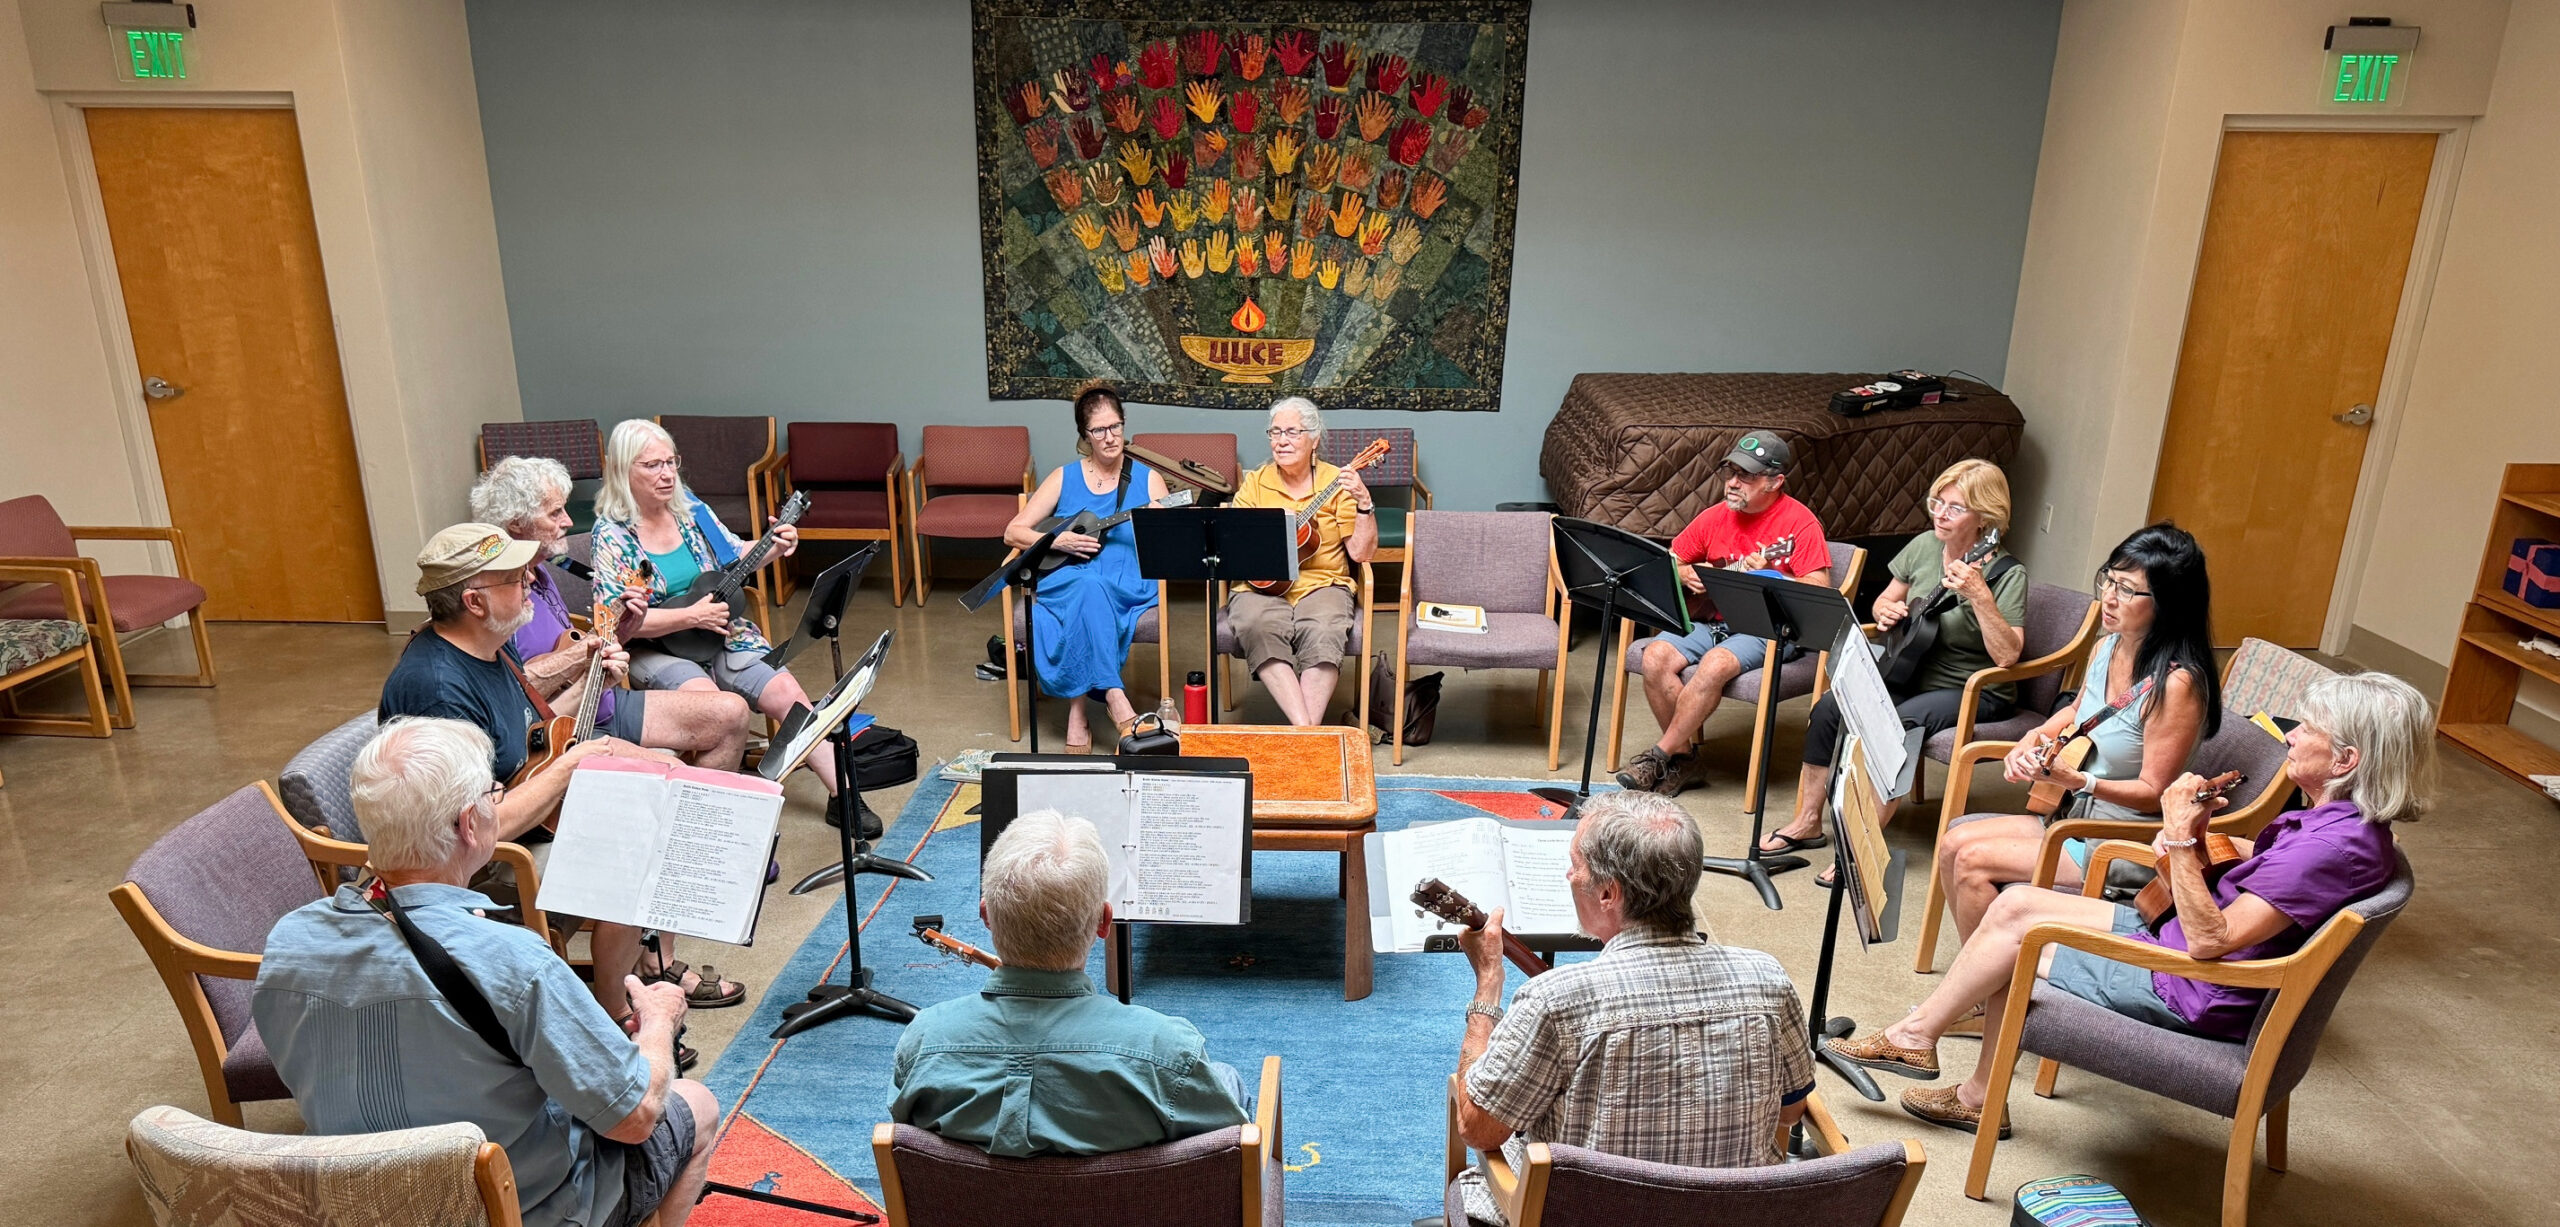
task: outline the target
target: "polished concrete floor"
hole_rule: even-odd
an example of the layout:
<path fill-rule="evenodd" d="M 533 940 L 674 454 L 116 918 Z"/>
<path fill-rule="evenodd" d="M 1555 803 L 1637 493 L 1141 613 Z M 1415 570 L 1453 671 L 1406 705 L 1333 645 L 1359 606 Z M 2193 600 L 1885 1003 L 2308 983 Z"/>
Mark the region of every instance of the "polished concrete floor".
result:
<path fill-rule="evenodd" d="M 141 691 L 139 726 L 105 741 L 0 737 L 0 913 L 16 965 L 0 991 L 0 1032 L 12 1065 L 0 1111 L 0 1202 L 13 1222 L 136 1224 L 148 1221 L 119 1146 L 129 1116 L 156 1102 L 205 1109 L 196 1062 L 159 980 L 105 897 L 140 850 L 197 809 L 278 769 L 300 745 L 371 703 L 400 643 L 377 628 L 227 624 L 215 628 L 219 689 Z M 2294 1102 L 2290 1173 L 2257 1176 L 2250 1213 L 2257 1223 L 2553 1222 L 2560 1214 L 2548 1173 L 2560 1167 L 2560 1132 L 2548 1095 L 2560 969 L 2560 848 L 2552 803 L 2457 755 L 2448 755 L 2439 812 L 2403 834 L 2422 880 L 2416 900 L 2363 968 Z M 1822 1091 L 1855 1142 L 1919 1138 L 1932 1162 L 1909 1222 L 1991 1226 L 2008 1221 L 2007 1192 L 2026 1179 L 2067 1172 L 2093 1172 L 2128 1189 L 2155 1223 L 2217 1222 L 2226 1121 L 2086 1076 L 2066 1073 L 2057 1100 L 2036 1100 L 2019 1079 L 2017 1138 L 2001 1147 L 1987 1204 L 1960 1195 L 1971 1137 L 1922 1125 L 1824 1075 Z M 851 625 L 864 636 L 894 626 L 899 642 L 870 709 L 918 738 L 928 761 L 974 747 L 1004 748 L 1002 693 L 970 676 L 996 615 L 961 613 L 946 582 L 929 608 L 892 608 L 877 581 L 859 596 Z M 1434 745 L 1409 751 L 1404 770 L 1451 775 L 1542 776 L 1544 741 L 1529 674 L 1451 676 Z M 1708 877 L 1700 908 L 1721 939 L 1774 952 L 1811 991 L 1825 898 L 1799 873 L 1781 878 L 1789 906 L 1772 913 L 1737 879 Z M 1879 1025 L 1925 994 L 1934 980 L 1910 972 L 1910 937 L 1885 948 L 1842 951 L 1833 1010 Z M 1729 709 L 1712 722 L 1713 782 L 1684 796 L 1714 851 L 1739 853 L 1748 838 L 1741 782 L 1748 712 Z M 818 920 L 821 895 L 797 900 L 774 890 L 753 949 L 690 944 L 685 954 L 767 991 L 779 966 Z M 834 855 L 814 783 L 802 778 L 786 814 L 783 866 L 796 875 Z M 696 1013 L 690 1037 L 715 1059 L 747 1011 Z M 1586 638 L 1568 689 L 1568 744 L 1578 746 L 1590 653 Z M 299 1128 L 290 1104 L 249 1104 L 250 1127 L 276 1132 Z M 1199 654 L 1197 608 L 1177 623 L 1177 678 Z M 1800 702 L 1781 715 L 1780 762 L 1791 762 L 1804 720 Z M 1454 1061 L 1463 1001 L 1414 1021 L 1447 1029 Z M 184 651 L 181 637 L 138 645 L 139 668 Z M 1905 820 L 1895 841 L 1925 862 L 1923 823 Z M 1629 749 L 1653 734 L 1640 697 L 1631 703 Z M 1973 1042 L 1949 1039 L 1941 1055 L 1969 1064 Z M 1242 715 L 1269 720 L 1274 709 L 1256 692 Z M 1140 647 L 1132 675 L 1153 678 L 1152 648 Z M 908 789 L 873 799 L 894 815 Z M 1049 705 L 1050 736 L 1062 731 L 1063 712 Z M 1790 771 L 1773 802 L 1789 803 Z"/>

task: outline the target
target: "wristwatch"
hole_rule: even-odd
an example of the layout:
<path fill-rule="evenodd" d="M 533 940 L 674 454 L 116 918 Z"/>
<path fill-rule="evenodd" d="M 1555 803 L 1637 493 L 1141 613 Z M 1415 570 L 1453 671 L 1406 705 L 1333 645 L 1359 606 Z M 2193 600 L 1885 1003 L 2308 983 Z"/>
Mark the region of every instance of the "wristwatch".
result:
<path fill-rule="evenodd" d="M 1363 515 L 1370 515 L 1374 513 L 1374 504 L 1365 506 L 1359 505 L 1355 505 L 1358 514 Z"/>
<path fill-rule="evenodd" d="M 1500 1005 L 1490 1005 L 1479 1002 L 1471 1002 L 1465 1011 L 1467 1015 L 1482 1015 L 1499 1023 L 1506 1011 Z"/>

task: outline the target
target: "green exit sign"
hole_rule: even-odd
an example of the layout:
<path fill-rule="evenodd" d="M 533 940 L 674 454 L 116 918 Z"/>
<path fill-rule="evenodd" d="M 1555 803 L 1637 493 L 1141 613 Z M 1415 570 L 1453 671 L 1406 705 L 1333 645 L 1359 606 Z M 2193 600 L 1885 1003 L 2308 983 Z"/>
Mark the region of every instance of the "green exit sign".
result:
<path fill-rule="evenodd" d="M 2344 103 L 2387 103 L 2400 56 L 2394 54 L 2347 54 L 2339 56 L 2332 101 Z"/>
<path fill-rule="evenodd" d="M 130 29 L 124 31 L 133 79 L 181 80 L 187 77 L 184 31 L 159 29 Z"/>

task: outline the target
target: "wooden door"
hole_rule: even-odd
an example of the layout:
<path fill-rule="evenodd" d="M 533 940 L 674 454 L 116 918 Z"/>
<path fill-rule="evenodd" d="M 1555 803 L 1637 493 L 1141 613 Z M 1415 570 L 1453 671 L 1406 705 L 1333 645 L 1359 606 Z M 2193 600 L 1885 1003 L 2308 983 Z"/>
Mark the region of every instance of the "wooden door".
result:
<path fill-rule="evenodd" d="M 2171 518 L 2198 537 L 2210 560 L 2216 637 L 2225 647 L 2252 636 L 2299 649 L 2319 646 L 2369 428 L 2335 418 L 2376 402 L 2438 139 L 2427 133 L 2231 132 L 2224 136 L 2151 504 L 2152 519 Z"/>
<path fill-rule="evenodd" d="M 85 115 L 172 523 L 185 533 L 195 577 L 209 590 L 206 614 L 215 619 L 348 622 L 379 621 L 385 616 L 294 113 L 286 109 L 92 108 Z M 152 379 L 168 384 L 175 394 L 157 394 Z"/>

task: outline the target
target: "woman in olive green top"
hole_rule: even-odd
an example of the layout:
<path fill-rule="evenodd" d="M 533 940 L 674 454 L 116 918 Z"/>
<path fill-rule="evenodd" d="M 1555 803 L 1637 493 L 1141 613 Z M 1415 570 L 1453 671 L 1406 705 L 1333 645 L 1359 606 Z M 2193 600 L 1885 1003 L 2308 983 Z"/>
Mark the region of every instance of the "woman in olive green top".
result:
<path fill-rule="evenodd" d="M 1905 727 L 1920 727 L 1928 737 L 1957 724 L 1964 684 L 1977 670 L 2014 665 L 2022 655 L 2027 576 L 2024 566 L 2000 548 L 1975 565 L 1962 560 L 1989 530 L 2008 531 L 2011 495 L 2003 472 L 1990 462 L 1970 458 L 1953 465 L 1935 480 L 1928 503 L 1932 531 L 1916 536 L 1888 565 L 1893 581 L 1874 603 L 1874 623 L 1887 632 L 1945 588 L 1961 598 L 1937 619 L 1938 637 L 1909 687 L 1892 690 Z M 1835 695 L 1826 694 L 1811 710 L 1795 816 L 1760 845 L 1769 855 L 1826 845 L 1819 818 L 1829 787 L 1841 718 Z M 1987 722 L 2006 718 L 2014 712 L 2015 684 L 2005 683 L 1983 687 L 1976 720 Z"/>

